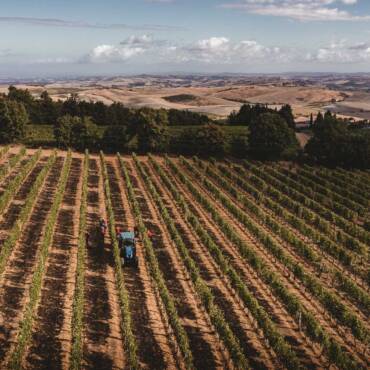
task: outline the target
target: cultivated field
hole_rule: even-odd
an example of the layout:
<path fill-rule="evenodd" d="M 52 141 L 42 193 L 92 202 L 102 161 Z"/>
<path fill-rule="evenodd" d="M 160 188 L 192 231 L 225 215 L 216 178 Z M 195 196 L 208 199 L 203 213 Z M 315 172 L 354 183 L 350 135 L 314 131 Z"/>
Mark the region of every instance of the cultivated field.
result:
<path fill-rule="evenodd" d="M 364 221 L 369 220 L 370 173 L 291 166 L 284 164 L 266 165 L 250 162 L 212 162 L 184 158 L 103 156 L 5 147 L 1 149 L 0 172 L 0 369 L 7 369 L 173 369 L 365 369 L 370 367 L 369 345 L 370 337 L 370 269 L 369 256 L 370 234 Z M 131 230 L 139 228 L 138 268 L 121 266 L 115 227 Z M 99 244 L 96 231 L 100 216 L 109 221 L 104 245 Z M 91 236 L 86 245 L 86 232 Z"/>

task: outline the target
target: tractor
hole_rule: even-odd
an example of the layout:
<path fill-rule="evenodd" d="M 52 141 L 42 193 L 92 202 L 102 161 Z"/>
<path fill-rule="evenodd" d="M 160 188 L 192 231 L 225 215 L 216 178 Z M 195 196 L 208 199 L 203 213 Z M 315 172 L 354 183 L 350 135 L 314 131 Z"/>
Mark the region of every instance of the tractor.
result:
<path fill-rule="evenodd" d="M 133 232 L 121 232 L 118 236 L 119 245 L 121 258 L 122 259 L 122 263 L 124 267 L 129 266 L 138 267 L 138 260 L 136 254 L 136 250 L 135 233 Z"/>

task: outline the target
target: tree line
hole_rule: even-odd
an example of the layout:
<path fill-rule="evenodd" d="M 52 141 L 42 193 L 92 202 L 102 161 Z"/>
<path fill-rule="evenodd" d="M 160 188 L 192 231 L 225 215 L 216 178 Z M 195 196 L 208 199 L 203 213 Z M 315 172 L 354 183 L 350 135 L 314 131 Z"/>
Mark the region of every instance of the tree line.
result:
<path fill-rule="evenodd" d="M 310 160 L 316 163 L 328 166 L 339 166 L 353 168 L 370 168 L 370 131 L 365 123 L 360 124 L 360 129 L 347 120 L 338 118 L 329 111 L 323 115 L 319 113 L 312 125 L 312 129 L 313 135 L 305 147 L 305 151 Z"/>
<path fill-rule="evenodd" d="M 238 157 L 250 157 L 262 160 L 298 159 L 307 160 L 324 165 L 369 168 L 370 154 L 370 130 L 353 130 L 353 124 L 328 112 L 323 116 L 320 112 L 315 119 L 311 118 L 312 137 L 303 151 L 296 140 L 294 116 L 290 105 L 284 105 L 279 110 L 260 104 L 243 104 L 239 111 L 232 112 L 225 122 L 215 122 L 205 115 L 184 110 L 143 108 L 131 109 L 120 103 L 108 105 L 101 102 L 89 102 L 81 100 L 74 94 L 64 101 L 53 101 L 45 90 L 37 99 L 29 91 L 10 86 L 7 94 L 0 97 L 0 143 L 20 142 L 24 139 L 27 123 L 41 125 L 52 124 L 56 145 L 61 148 L 73 148 L 81 151 L 85 149 L 127 152 L 136 151 L 140 153 L 171 153 L 188 155 L 215 156 L 232 155 Z M 248 134 L 231 133 L 234 126 L 243 126 L 247 128 Z M 179 130 L 170 130 L 174 126 L 178 126 Z M 229 126 L 229 130 L 225 131 L 225 126 Z"/>

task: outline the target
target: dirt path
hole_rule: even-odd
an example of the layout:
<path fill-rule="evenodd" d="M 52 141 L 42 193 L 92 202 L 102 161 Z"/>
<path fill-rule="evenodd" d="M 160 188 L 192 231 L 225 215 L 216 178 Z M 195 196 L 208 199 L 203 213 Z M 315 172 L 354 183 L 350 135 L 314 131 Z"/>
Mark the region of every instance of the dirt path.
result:
<path fill-rule="evenodd" d="M 298 325 L 285 309 L 281 303 L 273 294 L 269 288 L 258 276 L 251 266 L 243 261 L 235 246 L 225 238 L 219 228 L 210 217 L 183 186 L 177 179 L 167 172 L 169 177 L 186 201 L 191 210 L 198 218 L 202 225 L 210 234 L 219 246 L 222 247 L 223 252 L 229 259 L 236 271 L 244 278 L 244 282 L 274 322 L 279 331 L 295 351 L 302 364 L 311 369 L 317 369 L 325 367 L 326 360 L 320 354 L 321 350 L 312 344 L 300 330 Z M 153 175 L 156 171 L 151 168 Z M 172 202 L 175 202 L 172 197 L 171 195 Z M 155 177 L 160 181 L 156 174 Z"/>
<path fill-rule="evenodd" d="M 87 229 L 90 235 L 89 246 L 87 246 L 87 254 L 85 278 L 85 297 L 84 320 L 84 349 L 83 368 L 101 370 L 108 369 L 123 369 L 125 365 L 124 343 L 120 327 L 120 311 L 115 283 L 114 266 L 113 256 L 108 237 L 106 235 L 104 246 L 99 245 L 99 238 L 96 232 L 100 216 L 106 219 L 103 186 L 98 157 L 91 157 L 88 180 L 87 209 Z"/>
<path fill-rule="evenodd" d="M 275 272 L 280 276 L 281 280 L 288 289 L 298 297 L 303 305 L 316 316 L 318 321 L 327 332 L 331 335 L 350 353 L 361 363 L 366 367 L 368 360 L 363 354 L 363 346 L 357 341 L 355 346 L 352 334 L 346 329 L 342 327 L 328 315 L 326 311 L 318 301 L 307 292 L 299 281 L 294 279 L 292 275 L 288 273 L 286 267 L 276 260 L 264 246 L 256 240 L 254 236 L 250 234 L 240 222 L 226 210 L 224 206 L 214 199 L 203 186 L 198 184 L 198 180 L 189 172 L 182 167 L 187 174 L 193 180 L 193 184 L 201 191 L 221 214 L 225 220 L 235 227 L 239 234 L 255 251 L 264 262 Z M 274 264 L 270 263 L 274 260 Z"/>
<path fill-rule="evenodd" d="M 71 335 L 70 327 L 73 295 L 74 273 L 69 276 L 69 270 L 75 268 L 76 253 L 78 237 L 78 215 L 80 196 L 79 187 L 82 164 L 80 159 L 72 159 L 70 172 L 61 208 L 59 212 L 52 245 L 51 245 L 44 279 L 41 298 L 34 323 L 31 344 L 26 355 L 26 369 L 45 370 L 67 369 L 66 356 L 70 351 Z"/>
<path fill-rule="evenodd" d="M 30 283 L 32 278 L 34 266 L 37 259 L 37 253 L 43 229 L 44 224 L 50 210 L 64 160 L 59 157 L 56 161 L 48 175 L 45 183 L 34 208 L 31 217 L 24 230 L 19 242 L 16 245 L 10 257 L 3 275 L 0 281 L 0 365 L 8 354 L 7 352 L 14 341 L 18 328 L 19 320 L 23 312 L 23 308 L 28 299 L 27 294 Z"/>
<path fill-rule="evenodd" d="M 137 248 L 137 255 L 139 263 L 138 269 L 128 267 L 123 269 L 124 279 L 125 286 L 129 294 L 130 302 L 130 307 L 132 314 L 133 330 L 138 346 L 138 355 L 140 364 L 143 369 L 153 369 L 176 368 L 180 361 L 181 361 L 175 353 L 174 343 L 175 339 L 168 331 L 168 325 L 165 320 L 163 312 L 158 302 L 159 297 L 155 290 L 149 273 L 144 250 L 142 244 L 138 241 Z M 128 199 L 118 165 L 116 160 L 107 162 L 107 168 L 112 196 L 112 204 L 115 216 L 116 224 L 121 230 L 133 230 L 135 225 L 135 221 L 130 208 Z"/>
<path fill-rule="evenodd" d="M 218 338 L 212 325 L 197 296 L 190 279 L 175 246 L 172 242 L 169 234 L 163 225 L 163 222 L 154 203 L 145 190 L 142 179 L 139 175 L 135 166 L 130 163 L 128 167 L 132 177 L 132 180 L 147 228 L 154 232 L 153 245 L 156 251 L 159 264 L 170 292 L 176 300 L 178 312 L 185 330 L 189 338 L 190 348 L 193 354 L 195 367 L 199 369 L 205 369 L 224 368 L 228 365 L 223 354 L 223 350 L 228 358 L 227 351 L 222 349 L 222 345 Z"/>

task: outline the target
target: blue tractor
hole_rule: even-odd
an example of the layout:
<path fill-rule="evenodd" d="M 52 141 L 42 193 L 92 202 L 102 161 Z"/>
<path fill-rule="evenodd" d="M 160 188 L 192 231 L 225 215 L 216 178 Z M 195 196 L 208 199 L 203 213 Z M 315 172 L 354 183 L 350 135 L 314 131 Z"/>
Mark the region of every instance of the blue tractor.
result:
<path fill-rule="evenodd" d="M 136 248 L 135 233 L 133 232 L 121 232 L 118 236 L 118 237 L 120 252 L 121 257 L 123 266 L 129 266 L 138 267 L 138 260 L 136 254 Z"/>

